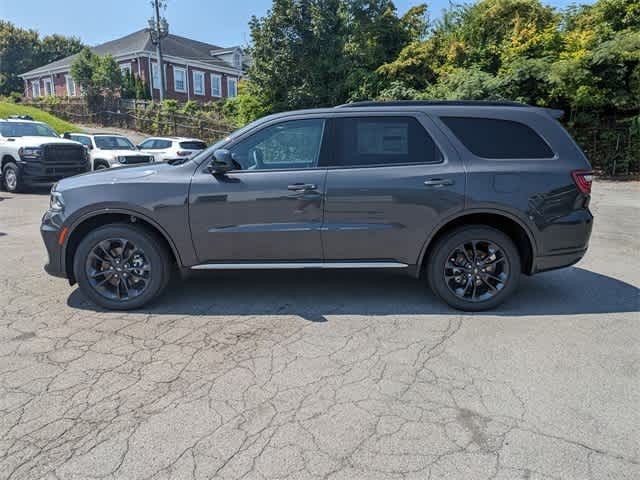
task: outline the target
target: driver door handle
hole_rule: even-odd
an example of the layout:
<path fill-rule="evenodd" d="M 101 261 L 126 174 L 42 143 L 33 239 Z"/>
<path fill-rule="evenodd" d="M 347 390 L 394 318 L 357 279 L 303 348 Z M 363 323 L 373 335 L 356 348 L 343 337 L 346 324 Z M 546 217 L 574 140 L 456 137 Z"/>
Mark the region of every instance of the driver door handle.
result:
<path fill-rule="evenodd" d="M 312 191 L 317 189 L 317 185 L 313 184 L 296 183 L 294 184 L 288 185 L 288 190 L 293 191 Z"/>
<path fill-rule="evenodd" d="M 437 178 L 434 178 L 424 181 L 424 185 L 428 187 L 435 187 L 450 186 L 454 184 L 454 180 L 450 179 Z"/>

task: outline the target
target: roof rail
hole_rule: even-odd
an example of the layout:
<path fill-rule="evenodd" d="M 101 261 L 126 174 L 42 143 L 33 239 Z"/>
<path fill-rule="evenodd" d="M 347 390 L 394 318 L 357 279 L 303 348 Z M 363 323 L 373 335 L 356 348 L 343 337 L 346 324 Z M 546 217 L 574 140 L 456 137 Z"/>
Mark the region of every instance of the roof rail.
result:
<path fill-rule="evenodd" d="M 472 100 L 431 100 L 427 101 L 417 100 L 400 100 L 396 101 L 362 101 L 344 104 L 334 107 L 338 108 L 375 107 L 380 106 L 490 106 L 523 107 L 529 107 L 529 105 L 522 103 L 510 101 L 494 101 Z"/>

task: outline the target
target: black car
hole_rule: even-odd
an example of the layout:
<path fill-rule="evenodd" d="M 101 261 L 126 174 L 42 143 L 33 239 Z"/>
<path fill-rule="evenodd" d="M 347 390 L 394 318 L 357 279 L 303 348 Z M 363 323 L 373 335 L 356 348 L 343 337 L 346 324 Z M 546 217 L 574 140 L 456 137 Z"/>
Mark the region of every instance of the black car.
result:
<path fill-rule="evenodd" d="M 188 160 L 110 170 L 62 180 L 52 191 L 50 207 L 43 219 L 42 234 L 49 254 L 48 273 L 75 281 L 93 302 L 110 309 L 128 309 L 142 306 L 161 294 L 174 270 L 344 268 L 397 269 L 415 277 L 425 276 L 435 295 L 457 309 L 474 311 L 494 308 L 515 292 L 520 276 L 572 265 L 583 257 L 587 249 L 593 220 L 589 207 L 592 173 L 585 155 L 558 122 L 556 111 L 513 103 L 459 102 L 370 102 L 333 108 L 288 112 L 260 119 Z"/>

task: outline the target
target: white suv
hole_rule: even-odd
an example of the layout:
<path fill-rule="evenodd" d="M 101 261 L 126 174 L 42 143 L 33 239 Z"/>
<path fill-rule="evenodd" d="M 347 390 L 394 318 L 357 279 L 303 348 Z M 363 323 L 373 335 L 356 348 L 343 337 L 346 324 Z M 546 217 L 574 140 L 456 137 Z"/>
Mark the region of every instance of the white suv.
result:
<path fill-rule="evenodd" d="M 0 119 L 0 180 L 3 187 L 9 192 L 19 192 L 29 186 L 36 186 L 49 185 L 63 178 L 87 172 L 89 168 L 86 152 L 82 146 L 76 142 L 60 138 L 57 133 L 44 123 L 21 118 Z"/>
<path fill-rule="evenodd" d="M 91 134 L 65 133 L 63 137 L 79 142 L 87 148 L 93 170 L 98 170 L 116 167 L 138 164 L 149 163 L 154 161 L 153 156 L 146 154 L 137 151 L 136 147 L 127 137 L 117 134 Z"/>
<path fill-rule="evenodd" d="M 142 152 L 153 155 L 156 162 L 172 162 L 178 160 L 187 160 L 197 153 L 207 148 L 206 143 L 198 139 L 181 137 L 152 137 L 143 141 L 138 147 Z"/>

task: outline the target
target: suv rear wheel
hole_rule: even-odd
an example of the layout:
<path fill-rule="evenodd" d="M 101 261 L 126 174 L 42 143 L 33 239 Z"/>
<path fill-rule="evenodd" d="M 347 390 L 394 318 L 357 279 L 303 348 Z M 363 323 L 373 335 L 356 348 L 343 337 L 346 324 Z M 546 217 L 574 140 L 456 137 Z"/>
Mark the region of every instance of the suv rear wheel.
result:
<path fill-rule="evenodd" d="M 171 270 L 168 253 L 160 241 L 144 229 L 134 225 L 122 224 L 113 224 L 101 227 L 89 233 L 81 242 L 74 257 L 74 274 L 82 291 L 93 303 L 108 309 L 125 310 L 138 308 L 151 301 L 162 293 L 169 281 Z"/>
<path fill-rule="evenodd" d="M 490 227 L 473 225 L 456 228 L 437 242 L 428 260 L 427 271 L 429 285 L 435 294 L 454 308 L 467 311 L 481 311 L 493 308 L 505 301 L 517 288 L 521 270 L 521 262 L 518 250 L 511 239 L 500 231 Z"/>

